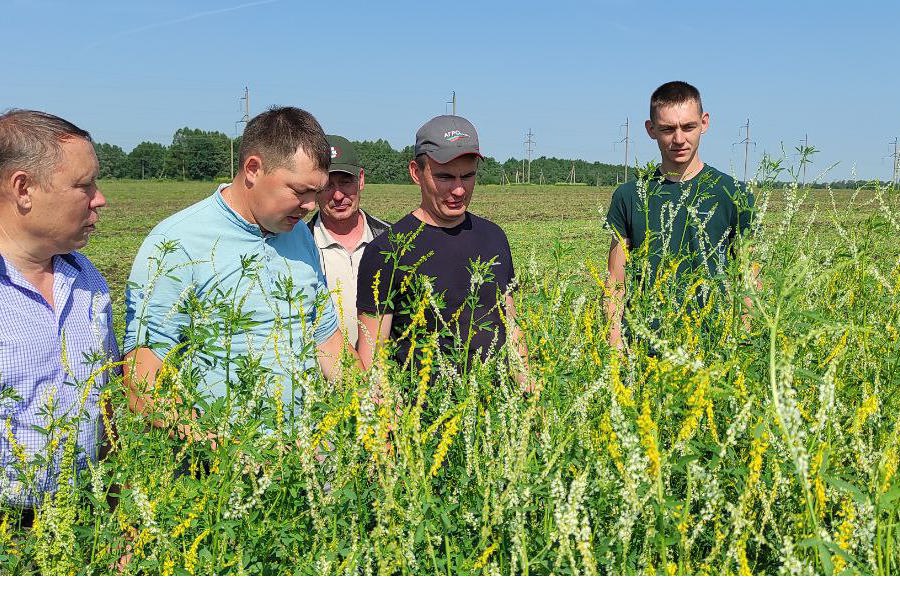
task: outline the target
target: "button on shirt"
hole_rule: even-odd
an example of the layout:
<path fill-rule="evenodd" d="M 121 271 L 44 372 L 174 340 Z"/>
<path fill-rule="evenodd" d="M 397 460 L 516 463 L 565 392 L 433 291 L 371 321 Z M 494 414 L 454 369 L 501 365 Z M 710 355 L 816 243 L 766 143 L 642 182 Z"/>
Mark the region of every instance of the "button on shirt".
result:
<path fill-rule="evenodd" d="M 349 344 L 355 348 L 358 337 L 358 327 L 356 306 L 357 282 L 359 267 L 366 245 L 374 239 L 364 212 L 360 211 L 364 222 L 363 234 L 355 249 L 351 253 L 341 244 L 335 240 L 325 227 L 321 218 L 317 218 L 313 230 L 313 236 L 319 251 L 320 262 L 326 278 L 328 288 L 334 295 L 340 286 L 340 303 L 339 310 L 343 315 L 342 329 Z"/>
<path fill-rule="evenodd" d="M 98 440 L 103 439 L 99 395 L 110 374 L 109 362 L 120 360 L 113 329 L 109 292 L 105 280 L 85 256 L 74 252 L 53 257 L 54 282 L 52 307 L 12 264 L 0 256 L 0 504 L 32 507 L 39 504 L 45 493 L 56 490 L 62 452 L 73 435 L 77 436 L 73 475 L 97 459 Z M 48 435 L 38 429 L 52 429 L 51 422 L 58 423 L 54 431 L 47 431 L 55 441 L 48 448 Z"/>
<path fill-rule="evenodd" d="M 269 398 L 280 391 L 286 416 L 297 410 L 303 389 L 298 384 L 301 374 L 315 366 L 315 347 L 328 340 L 338 327 L 335 311 L 328 294 L 311 234 L 302 224 L 287 233 L 269 234 L 244 219 L 228 205 L 221 194 L 224 184 L 211 196 L 158 223 L 144 241 L 135 259 L 126 293 L 126 332 L 123 346 L 126 353 L 138 347 L 148 347 L 162 360 L 186 338 L 185 333 L 193 318 L 182 306 L 191 295 L 199 299 L 203 314 L 193 314 L 194 322 L 214 333 L 210 344 L 200 350 L 201 383 L 199 392 L 218 399 L 227 396 L 226 373 L 233 385 L 237 380 L 236 357 L 255 358 L 270 373 L 255 380 Z M 229 336 L 223 304 L 238 310 L 247 317 Z M 293 298 L 287 298 L 284 291 L 288 281 L 293 289 Z"/>

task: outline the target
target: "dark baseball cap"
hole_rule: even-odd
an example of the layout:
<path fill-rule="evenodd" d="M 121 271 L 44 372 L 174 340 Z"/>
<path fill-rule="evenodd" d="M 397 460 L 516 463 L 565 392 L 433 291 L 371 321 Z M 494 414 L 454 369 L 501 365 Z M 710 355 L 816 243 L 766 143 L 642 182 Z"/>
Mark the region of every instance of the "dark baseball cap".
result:
<path fill-rule="evenodd" d="M 331 165 L 328 172 L 345 172 L 357 176 L 362 167 L 355 149 L 352 143 L 344 137 L 335 135 L 327 135 L 326 138 L 330 146 L 331 156 Z"/>
<path fill-rule="evenodd" d="M 477 132 L 471 122 L 462 117 L 454 115 L 441 115 L 433 118 L 419 128 L 416 135 L 415 150 L 415 157 L 424 154 L 433 160 L 441 164 L 447 163 L 462 155 L 471 154 L 481 157 Z"/>

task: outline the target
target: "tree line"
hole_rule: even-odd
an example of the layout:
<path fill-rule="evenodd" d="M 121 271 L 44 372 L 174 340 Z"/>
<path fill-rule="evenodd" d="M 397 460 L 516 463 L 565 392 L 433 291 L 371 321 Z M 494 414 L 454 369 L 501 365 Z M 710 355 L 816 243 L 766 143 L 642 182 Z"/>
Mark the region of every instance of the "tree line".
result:
<path fill-rule="evenodd" d="M 231 139 L 224 133 L 183 127 L 175 132 L 172 142 L 169 146 L 154 142 L 141 142 L 129 153 L 119 146 L 106 143 L 95 143 L 102 178 L 201 180 L 227 179 L 237 167 L 240 138 L 234 139 L 233 152 Z M 624 178 L 623 166 L 543 156 L 532 160 L 530 167 L 530 183 L 538 184 L 614 185 Z M 353 142 L 366 173 L 368 183 L 410 183 L 407 166 L 413 155 L 413 146 L 395 149 L 385 140 Z M 521 159 L 509 158 L 502 163 L 492 157 L 486 157 L 478 172 L 479 183 L 525 183 L 529 165 Z M 633 178 L 629 169 L 629 179 Z"/>

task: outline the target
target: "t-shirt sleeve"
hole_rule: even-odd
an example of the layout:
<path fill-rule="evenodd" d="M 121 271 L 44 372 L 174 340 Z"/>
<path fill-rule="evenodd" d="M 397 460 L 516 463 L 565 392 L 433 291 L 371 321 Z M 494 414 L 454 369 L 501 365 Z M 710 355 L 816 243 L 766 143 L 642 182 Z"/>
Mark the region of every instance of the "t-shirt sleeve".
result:
<path fill-rule="evenodd" d="M 182 329 L 188 325 L 188 316 L 178 309 L 186 290 L 192 285 L 190 260 L 177 241 L 166 241 L 162 236 L 150 234 L 143 242 L 134 261 L 125 292 L 126 316 L 126 327 L 122 350 L 126 353 L 140 347 L 148 347 L 161 359 L 179 342 Z"/>
<path fill-rule="evenodd" d="M 327 283 L 321 266 L 319 253 L 312 237 L 308 232 L 302 232 L 307 234 L 304 242 L 309 258 L 308 262 L 314 270 L 316 279 L 313 285 L 315 293 L 316 311 L 310 311 L 308 324 L 315 327 L 313 337 L 317 346 L 327 341 L 338 329 L 338 323 L 337 314 L 332 297 L 327 287 Z"/>
<path fill-rule="evenodd" d="M 630 237 L 627 216 L 627 209 L 625 201 L 625 195 L 619 187 L 614 191 L 606 220 L 613 231 L 623 238 L 627 239 Z"/>
<path fill-rule="evenodd" d="M 502 285 L 502 289 L 507 295 L 513 293 L 518 286 L 515 280 L 515 270 L 511 250 L 508 239 L 504 232 L 500 231 L 503 235 L 503 248 L 504 252 L 501 258 L 505 265 L 508 265 L 506 281 L 500 282 Z"/>
<path fill-rule="evenodd" d="M 357 281 L 357 310 L 358 314 L 376 315 L 380 312 L 385 313 L 393 313 L 391 309 L 384 304 L 390 289 L 390 281 L 391 273 L 386 261 L 386 257 L 382 255 L 383 248 L 380 243 L 373 241 L 366 246 L 360 263 Z M 377 299 L 375 293 L 376 281 L 377 279 Z M 379 241 L 384 238 L 379 237 Z"/>

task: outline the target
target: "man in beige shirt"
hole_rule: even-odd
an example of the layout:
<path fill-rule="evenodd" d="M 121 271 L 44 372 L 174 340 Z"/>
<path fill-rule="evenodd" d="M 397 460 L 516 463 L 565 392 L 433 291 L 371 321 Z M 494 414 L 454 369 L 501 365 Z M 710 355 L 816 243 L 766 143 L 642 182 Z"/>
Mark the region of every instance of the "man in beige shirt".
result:
<path fill-rule="evenodd" d="M 308 224 L 319 252 L 321 266 L 325 275 L 328 288 L 332 293 L 346 339 L 355 349 L 358 336 L 356 301 L 359 265 L 366 245 L 388 228 L 389 224 L 359 209 L 360 195 L 365 183 L 364 172 L 354 147 L 347 139 L 340 136 L 328 135 L 327 139 L 331 147 L 332 160 L 327 187 L 317 194 L 318 211 Z"/>

